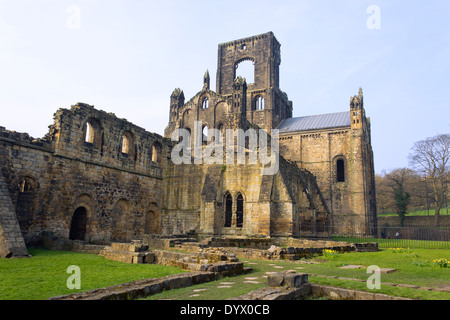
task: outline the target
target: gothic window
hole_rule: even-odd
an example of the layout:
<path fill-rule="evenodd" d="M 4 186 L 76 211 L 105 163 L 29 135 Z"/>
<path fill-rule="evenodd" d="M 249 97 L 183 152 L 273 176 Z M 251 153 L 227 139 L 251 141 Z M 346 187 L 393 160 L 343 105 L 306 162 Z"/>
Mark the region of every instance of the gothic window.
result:
<path fill-rule="evenodd" d="M 209 100 L 206 96 L 202 101 L 202 109 L 205 109 L 209 108 Z"/>
<path fill-rule="evenodd" d="M 233 202 L 232 197 L 228 192 L 225 197 L 225 227 L 231 227 L 232 221 L 232 206 Z"/>
<path fill-rule="evenodd" d="M 338 159 L 336 163 L 337 183 L 338 182 L 345 182 L 345 163 L 343 159 Z"/>
<path fill-rule="evenodd" d="M 189 139 L 191 138 L 191 129 L 189 128 L 184 128 L 179 131 L 178 142 L 179 143 L 184 142 L 182 143 L 187 143 L 187 144 L 190 148 L 191 142 Z M 184 139 L 186 139 L 189 141 L 184 141 Z"/>
<path fill-rule="evenodd" d="M 254 110 L 263 110 L 264 108 L 264 98 L 260 96 L 257 96 L 254 101 Z"/>
<path fill-rule="evenodd" d="M 208 139 L 208 127 L 206 126 L 204 126 L 202 132 L 202 143 L 205 144 L 207 143 Z"/>
<path fill-rule="evenodd" d="M 236 218 L 236 227 L 240 228 L 243 226 L 244 208 L 244 199 L 242 195 L 242 194 L 239 193 L 237 197 L 237 201 Z"/>

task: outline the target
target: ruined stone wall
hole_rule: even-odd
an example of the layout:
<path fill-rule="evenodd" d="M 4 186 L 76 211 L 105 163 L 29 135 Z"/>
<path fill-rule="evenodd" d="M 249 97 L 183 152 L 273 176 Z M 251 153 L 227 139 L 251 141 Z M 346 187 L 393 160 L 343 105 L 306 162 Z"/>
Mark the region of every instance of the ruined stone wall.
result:
<path fill-rule="evenodd" d="M 14 209 L 5 180 L 0 171 L 0 258 L 23 257 L 29 256 L 28 254 L 25 243 L 22 237 L 18 221 L 15 214 Z"/>
<path fill-rule="evenodd" d="M 272 236 L 287 236 L 300 235 L 300 222 L 302 215 L 311 211 L 317 213 L 316 217 L 310 217 L 310 220 L 318 217 L 329 218 L 329 213 L 313 175 L 282 158 L 279 159 L 279 171 L 273 175 L 263 175 L 264 164 L 259 163 L 251 164 L 247 153 L 246 158 L 246 164 L 184 164 L 176 165 L 169 163 L 164 175 L 164 197 L 162 231 L 162 235 L 184 234 L 194 232 L 203 237 L 214 235 L 229 237 L 257 235 Z M 239 201 L 242 201 L 242 218 L 239 223 Z M 227 223 L 227 211 L 229 218 Z"/>
<path fill-rule="evenodd" d="M 162 171 L 167 164 L 167 154 L 170 148 L 170 143 L 160 136 L 149 132 L 113 115 L 84 104 L 78 104 L 70 109 L 61 109 L 56 112 L 49 132 L 43 139 L 34 139 L 26 135 L 0 129 L 0 164 L 24 238 L 27 243 L 39 242 L 41 233 L 45 231 L 50 232 L 56 237 L 66 239 L 71 236 L 71 226 L 78 208 L 84 218 L 79 221 L 85 226 L 78 226 L 78 236 L 89 242 L 120 241 L 129 240 L 141 237 L 145 233 L 160 233 Z M 90 136 L 87 127 L 86 122 L 90 123 Z M 126 142 L 128 149 L 122 148 Z"/>
<path fill-rule="evenodd" d="M 236 77 L 236 70 L 238 65 L 244 61 L 251 61 L 254 66 L 254 81 L 251 83 L 250 79 L 247 79 L 246 109 L 246 117 L 249 122 L 267 130 L 269 132 L 279 124 L 281 120 L 292 117 L 292 102 L 288 100 L 286 93 L 282 92 L 279 87 L 279 68 L 281 61 L 280 44 L 271 31 L 264 34 L 220 44 L 218 50 L 218 63 L 216 81 L 217 81 L 216 90 L 219 94 L 226 96 L 232 95 L 233 83 Z M 255 107 L 258 97 L 264 98 L 264 107 L 259 109 Z"/>

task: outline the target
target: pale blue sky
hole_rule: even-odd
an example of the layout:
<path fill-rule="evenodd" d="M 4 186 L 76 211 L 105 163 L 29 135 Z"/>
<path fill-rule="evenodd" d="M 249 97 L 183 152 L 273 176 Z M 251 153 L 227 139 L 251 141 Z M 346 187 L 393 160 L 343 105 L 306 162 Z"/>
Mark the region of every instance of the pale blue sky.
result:
<path fill-rule="evenodd" d="M 170 93 L 177 87 L 183 88 L 187 101 L 202 89 L 202 76 L 208 68 L 211 76 L 211 89 L 215 91 L 215 79 L 217 64 L 217 44 L 272 31 L 281 44 L 280 86 L 293 102 L 294 116 L 348 111 L 350 97 L 357 94 L 359 87 L 363 87 L 366 112 L 371 119 L 376 172 L 407 166 L 407 156 L 414 142 L 441 133 L 448 133 L 450 128 L 448 95 L 450 80 L 450 1 L 339 0 L 291 1 L 260 1 L 212 0 L 206 1 L 80 0 L 0 0 L 0 125 L 10 130 L 25 132 L 36 138 L 44 136 L 53 122 L 53 114 L 59 108 L 68 108 L 77 102 L 84 102 L 128 120 L 148 130 L 162 135 L 168 122 Z M 368 29 L 367 22 L 372 14 L 366 11 L 373 4 L 380 9 L 380 29 Z M 73 5 L 80 9 L 79 20 L 73 20 L 75 12 L 67 10 Z M 80 29 L 70 29 L 74 22 L 79 21 Z"/>

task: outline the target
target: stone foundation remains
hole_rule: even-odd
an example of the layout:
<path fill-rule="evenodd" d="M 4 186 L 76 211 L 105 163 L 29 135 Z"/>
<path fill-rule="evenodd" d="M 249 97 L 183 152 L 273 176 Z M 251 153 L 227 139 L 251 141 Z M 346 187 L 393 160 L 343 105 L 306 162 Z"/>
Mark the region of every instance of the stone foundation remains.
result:
<path fill-rule="evenodd" d="M 191 273 L 172 275 L 156 279 L 147 279 L 130 282 L 110 287 L 92 290 L 81 293 L 77 293 L 68 295 L 49 298 L 48 300 L 132 300 L 142 298 L 168 290 L 177 289 L 216 280 L 217 274 L 210 272 L 189 272 Z"/>
<path fill-rule="evenodd" d="M 284 271 L 286 272 L 275 273 L 268 276 L 268 286 L 228 300 L 302 300 L 314 298 L 324 297 L 331 300 L 412 300 L 407 298 L 389 296 L 389 295 L 354 290 L 316 284 L 312 284 L 308 282 L 308 274 L 296 273 L 293 271 Z"/>

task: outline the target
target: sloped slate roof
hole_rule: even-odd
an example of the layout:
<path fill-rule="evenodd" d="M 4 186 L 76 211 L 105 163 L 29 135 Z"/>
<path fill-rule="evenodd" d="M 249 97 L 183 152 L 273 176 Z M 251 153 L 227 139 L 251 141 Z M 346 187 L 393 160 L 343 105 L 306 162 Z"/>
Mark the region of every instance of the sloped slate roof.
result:
<path fill-rule="evenodd" d="M 346 111 L 348 112 L 343 112 L 308 116 L 292 118 L 286 119 L 282 121 L 278 127 L 280 133 L 293 132 L 322 129 L 331 128 L 351 126 L 350 112 Z"/>

